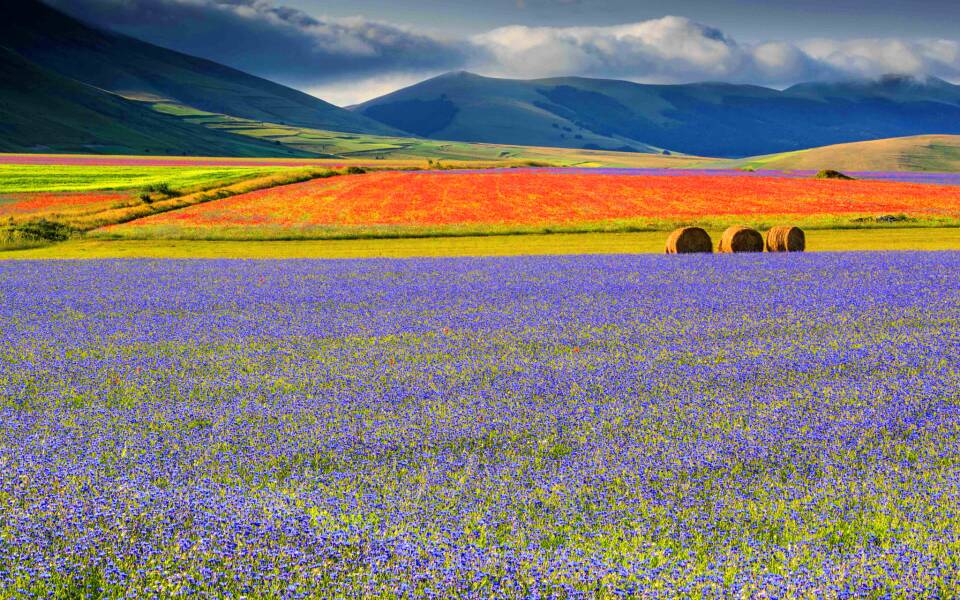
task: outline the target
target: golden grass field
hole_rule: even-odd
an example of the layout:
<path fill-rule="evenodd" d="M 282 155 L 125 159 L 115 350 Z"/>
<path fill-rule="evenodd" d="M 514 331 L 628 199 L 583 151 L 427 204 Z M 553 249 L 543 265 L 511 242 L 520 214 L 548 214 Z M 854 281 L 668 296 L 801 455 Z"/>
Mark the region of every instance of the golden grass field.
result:
<path fill-rule="evenodd" d="M 789 152 L 734 161 L 728 161 L 732 167 L 749 167 L 757 169 L 788 170 L 810 170 L 833 169 L 844 171 L 902 171 L 955 172 L 960 170 L 960 135 L 922 135 L 833 145 L 793 152 Z"/>

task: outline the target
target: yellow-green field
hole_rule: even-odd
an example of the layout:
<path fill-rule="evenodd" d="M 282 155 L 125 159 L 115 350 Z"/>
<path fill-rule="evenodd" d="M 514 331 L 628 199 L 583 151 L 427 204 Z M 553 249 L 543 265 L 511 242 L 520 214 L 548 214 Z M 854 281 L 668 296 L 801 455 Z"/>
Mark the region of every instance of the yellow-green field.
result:
<path fill-rule="evenodd" d="M 620 233 L 564 234 L 353 240 L 257 241 L 138 241 L 77 240 L 34 249 L 0 252 L 0 259 L 90 259 L 113 258 L 233 258 L 248 259 L 271 258 L 337 258 L 477 256 L 662 253 L 667 233 L 663 232 Z M 887 229 L 815 230 L 807 232 L 807 250 L 817 252 L 903 250 L 960 250 L 960 228 L 891 228 Z M 714 231 L 710 233 L 716 242 L 721 232 Z"/>
<path fill-rule="evenodd" d="M 27 165 L 19 164 L 0 164 L 0 193 L 75 192 L 123 190 L 134 190 L 153 185 L 164 183 L 177 190 L 190 190 L 223 186 L 247 179 L 263 176 L 292 168 L 284 166 L 216 166 L 210 167 L 158 166 Z"/>

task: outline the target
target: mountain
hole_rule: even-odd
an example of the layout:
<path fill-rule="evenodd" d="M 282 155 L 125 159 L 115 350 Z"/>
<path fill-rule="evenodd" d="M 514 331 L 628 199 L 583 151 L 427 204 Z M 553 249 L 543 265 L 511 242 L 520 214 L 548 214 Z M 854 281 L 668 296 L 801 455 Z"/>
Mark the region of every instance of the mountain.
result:
<path fill-rule="evenodd" d="M 923 135 L 834 145 L 793 152 L 746 159 L 730 166 L 739 167 L 747 166 L 759 169 L 788 170 L 811 170 L 834 169 L 842 171 L 910 171 L 953 172 L 960 171 L 960 135 Z"/>
<path fill-rule="evenodd" d="M 652 147 L 629 134 L 623 135 L 605 123 L 628 115 L 630 111 L 608 96 L 582 89 L 576 98 L 566 92 L 566 86 L 535 82 L 481 77 L 467 72 L 458 72 L 437 77 L 352 108 L 359 113 L 415 135 L 437 139 L 537 146 L 642 151 L 652 151 Z"/>
<path fill-rule="evenodd" d="M 174 102 L 201 110 L 256 120 L 345 132 L 380 134 L 397 134 L 393 128 L 325 102 L 309 95 L 210 61 L 155 46 L 127 36 L 93 27 L 35 0 L 15 0 L 4 8 L 4 17 L 0 24 L 0 43 L 33 63 L 66 77 L 130 98 Z"/>
<path fill-rule="evenodd" d="M 308 156 L 307 153 L 248 137 L 213 130 L 158 113 L 144 105 L 66 78 L 33 64 L 14 52 L 0 46 L 0 82 L 12 82 L 16 85 L 0 84 L 0 151 L 14 152 L 31 151 L 62 152 L 145 153 L 247 156 Z"/>
<path fill-rule="evenodd" d="M 497 79 L 460 72 L 443 75 L 351 108 L 357 112 L 407 132 L 436 139 L 581 148 L 585 147 L 660 148 L 703 156 L 736 157 L 777 153 L 846 142 L 932 133 L 960 134 L 960 87 L 938 79 L 920 80 L 903 77 L 890 77 L 871 82 L 807 83 L 781 91 L 757 86 L 714 83 L 675 85 L 647 85 L 621 81 L 572 77 L 534 80 Z"/>

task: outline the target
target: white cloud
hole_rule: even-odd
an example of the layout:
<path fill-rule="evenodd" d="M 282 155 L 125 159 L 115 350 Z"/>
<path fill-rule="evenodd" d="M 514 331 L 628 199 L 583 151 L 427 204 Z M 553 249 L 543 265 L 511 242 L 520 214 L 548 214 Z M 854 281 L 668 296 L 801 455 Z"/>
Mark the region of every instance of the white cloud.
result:
<path fill-rule="evenodd" d="M 803 42 L 798 46 L 814 60 L 848 76 L 873 77 L 890 73 L 914 75 L 932 75 L 947 78 L 953 78 L 960 74 L 960 42 L 949 40 L 930 40 L 910 41 L 895 39 L 866 39 L 842 41 L 820 39 Z"/>
<path fill-rule="evenodd" d="M 939 76 L 954 79 L 960 72 L 960 44 L 952 40 L 814 40 L 797 44 L 775 41 L 759 44 L 741 44 L 718 30 L 681 17 L 669 16 L 649 21 L 605 27 L 556 28 L 515 26 L 499 28 L 472 38 L 472 42 L 488 54 L 488 71 L 501 76 L 535 77 L 571 74 L 622 78 L 636 81 L 683 82 L 702 80 L 719 80 L 768 84 L 785 84 L 812 79 L 851 77 L 872 77 L 889 73 Z"/>
<path fill-rule="evenodd" d="M 724 77 L 741 61 L 741 52 L 737 44 L 717 30 L 700 25 L 681 17 L 665 17 L 661 19 L 609 27 L 556 28 L 515 26 L 500 28 L 473 38 L 475 44 L 489 53 L 500 72 L 520 76 L 537 76 L 579 74 L 599 74 L 607 76 L 649 76 L 668 75 L 680 78 L 689 75 Z"/>

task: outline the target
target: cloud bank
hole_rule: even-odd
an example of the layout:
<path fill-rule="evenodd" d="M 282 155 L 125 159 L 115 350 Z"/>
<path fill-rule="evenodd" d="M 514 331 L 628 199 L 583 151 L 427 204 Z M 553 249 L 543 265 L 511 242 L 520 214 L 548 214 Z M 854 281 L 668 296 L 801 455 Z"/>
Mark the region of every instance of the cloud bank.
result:
<path fill-rule="evenodd" d="M 505 27 L 474 37 L 472 41 L 490 55 L 490 68 L 508 76 L 532 77 L 576 74 L 629 79 L 635 81 L 682 82 L 712 80 L 777 85 L 820 79 L 875 77 L 891 73 L 921 76 L 929 75 L 953 79 L 960 76 L 960 43 L 952 40 L 930 40 L 908 41 L 891 39 L 835 41 L 831 40 L 813 40 L 796 44 L 777 41 L 753 45 L 741 44 L 718 30 L 681 17 L 668 16 L 659 19 L 608 27 L 553 28 Z"/>
<path fill-rule="evenodd" d="M 677 16 L 605 27 L 503 27 L 465 39 L 447 39 L 401 26 L 361 18 L 339 19 L 315 17 L 269 0 L 49 0 L 52 4 L 86 20 L 182 51 L 197 55 L 313 92 L 341 104 L 358 102 L 396 87 L 452 69 L 467 69 L 494 76 L 531 78 L 567 75 L 619 78 L 640 82 L 677 83 L 708 80 L 783 86 L 801 81 L 879 76 L 892 73 L 960 80 L 960 41 L 944 39 L 867 39 L 845 40 L 818 39 L 795 43 L 776 41 L 758 44 L 741 43 L 717 29 Z"/>

